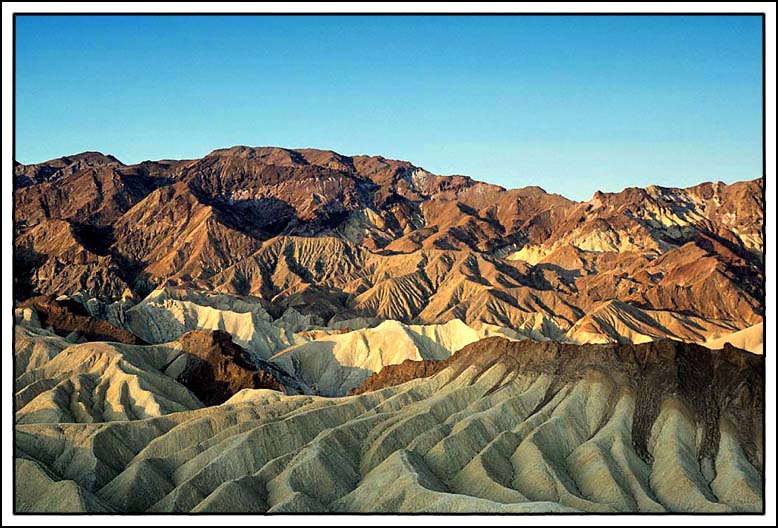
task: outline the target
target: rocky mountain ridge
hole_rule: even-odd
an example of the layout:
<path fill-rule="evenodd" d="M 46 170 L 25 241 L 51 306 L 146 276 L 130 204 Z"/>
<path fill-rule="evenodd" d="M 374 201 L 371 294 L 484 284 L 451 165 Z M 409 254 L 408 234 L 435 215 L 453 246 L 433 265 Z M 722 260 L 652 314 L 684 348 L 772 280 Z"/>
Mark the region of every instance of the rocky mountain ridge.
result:
<path fill-rule="evenodd" d="M 731 184 L 707 183 L 684 189 L 653 187 L 595 194 L 591 201 L 578 203 L 535 187 L 508 190 L 461 176 L 437 176 L 407 162 L 367 156 L 344 156 L 328 150 L 237 147 L 215 150 L 199 160 L 149 161 L 130 166 L 98 153 L 86 153 L 34 165 L 15 165 L 15 298 L 20 301 L 34 295 L 79 295 L 110 301 L 126 297 L 139 299 L 162 285 L 259 297 L 280 313 L 291 307 L 325 325 L 338 319 L 373 317 L 428 324 L 460 319 L 469 324 L 492 324 L 535 333 L 535 337 L 573 337 L 578 341 L 613 340 L 624 334 L 629 342 L 663 337 L 696 341 L 710 340 L 761 323 L 764 307 L 762 180 Z"/>

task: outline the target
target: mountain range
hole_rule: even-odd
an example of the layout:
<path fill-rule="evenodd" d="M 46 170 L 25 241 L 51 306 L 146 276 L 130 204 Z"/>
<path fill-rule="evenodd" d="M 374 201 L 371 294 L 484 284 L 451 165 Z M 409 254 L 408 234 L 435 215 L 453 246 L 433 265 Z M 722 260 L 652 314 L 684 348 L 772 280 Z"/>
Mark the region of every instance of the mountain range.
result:
<path fill-rule="evenodd" d="M 575 202 L 535 187 L 508 190 L 461 176 L 437 176 L 407 162 L 364 156 L 347 157 L 330 151 L 237 147 L 214 151 L 198 160 L 145 162 L 128 166 L 111 156 L 91 152 L 15 168 L 15 294 L 17 301 L 36 295 L 79 295 L 113 302 L 127 296 L 138 301 L 155 289 L 167 285 L 262 299 L 275 315 L 292 308 L 324 325 L 340 320 L 367 317 L 428 324 L 460 319 L 468 324 L 493 324 L 526 331 L 534 336 L 583 342 L 642 341 L 663 337 L 700 342 L 759 325 L 764 314 L 763 191 L 761 179 L 732 184 L 706 183 L 685 189 L 655 187 L 626 189 L 619 193 L 597 193 L 588 202 Z"/>
<path fill-rule="evenodd" d="M 688 188 L 629 188 L 579 203 L 536 187 L 509 189 L 460 176 L 438 176 L 410 163 L 376 156 L 346 156 L 324 150 L 242 146 L 215 150 L 201 159 L 148 161 L 128 166 L 112 156 L 91 151 L 36 164 L 14 164 L 14 353 L 16 510 L 26 512 L 569 512 L 755 512 L 763 509 L 764 325 L 764 181 L 704 183 Z"/>

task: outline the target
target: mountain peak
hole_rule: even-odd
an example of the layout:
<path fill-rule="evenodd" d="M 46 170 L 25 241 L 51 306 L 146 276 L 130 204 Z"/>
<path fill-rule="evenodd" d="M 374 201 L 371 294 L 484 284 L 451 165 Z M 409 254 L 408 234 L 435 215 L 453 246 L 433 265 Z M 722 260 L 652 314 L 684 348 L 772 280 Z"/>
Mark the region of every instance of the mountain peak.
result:
<path fill-rule="evenodd" d="M 18 163 L 14 164 L 15 184 L 17 188 L 54 181 L 66 176 L 71 175 L 88 168 L 111 167 L 124 167 L 123 163 L 113 156 L 94 151 L 86 151 L 76 154 L 62 157 L 35 164 L 24 164 Z"/>

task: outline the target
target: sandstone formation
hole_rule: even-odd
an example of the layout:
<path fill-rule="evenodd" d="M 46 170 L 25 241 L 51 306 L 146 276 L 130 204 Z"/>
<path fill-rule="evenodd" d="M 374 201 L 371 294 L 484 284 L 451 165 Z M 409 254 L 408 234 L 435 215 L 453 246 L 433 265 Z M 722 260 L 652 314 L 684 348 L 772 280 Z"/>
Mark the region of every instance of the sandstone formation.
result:
<path fill-rule="evenodd" d="M 729 347 L 715 352 L 696 345 L 665 341 L 633 345 L 570 345 L 490 338 L 473 343 L 444 362 L 446 366 L 435 375 L 359 395 L 337 398 L 286 395 L 266 389 L 242 391 L 220 406 L 134 420 L 95 424 L 21 424 L 16 426 L 17 484 L 16 508 L 21 511 L 210 512 L 701 512 L 715 513 L 763 510 L 762 357 Z"/>

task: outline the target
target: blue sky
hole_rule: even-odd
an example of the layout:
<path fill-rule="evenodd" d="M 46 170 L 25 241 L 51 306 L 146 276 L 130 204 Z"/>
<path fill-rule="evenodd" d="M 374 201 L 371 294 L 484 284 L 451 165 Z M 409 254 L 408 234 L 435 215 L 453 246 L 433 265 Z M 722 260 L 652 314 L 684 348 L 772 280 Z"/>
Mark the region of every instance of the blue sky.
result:
<path fill-rule="evenodd" d="M 27 164 L 92 149 L 112 154 L 128 164 L 150 159 L 201 157 L 214 149 L 234 145 L 269 145 L 331 149 L 347 155 L 370 154 L 408 160 L 438 174 L 464 174 L 511 188 L 532 185 L 576 199 L 589 199 L 596 189 L 607 191 L 651 184 L 685 186 L 705 181 L 754 179 L 761 176 L 761 19 L 757 17 L 334 17 L 117 17 L 16 17 L 16 159 Z"/>

